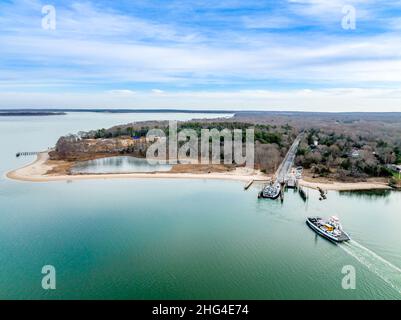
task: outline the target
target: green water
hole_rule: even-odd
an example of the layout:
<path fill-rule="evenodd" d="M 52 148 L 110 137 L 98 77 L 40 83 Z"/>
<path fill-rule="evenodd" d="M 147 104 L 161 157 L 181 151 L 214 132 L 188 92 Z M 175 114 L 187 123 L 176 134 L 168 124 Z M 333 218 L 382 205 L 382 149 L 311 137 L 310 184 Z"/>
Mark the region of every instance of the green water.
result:
<path fill-rule="evenodd" d="M 113 173 L 152 172 L 156 172 L 171 171 L 172 166 L 168 164 L 156 164 L 150 163 L 145 159 L 138 158 L 129 156 L 119 156 L 115 157 L 111 157 L 79 162 L 70 169 L 73 174 L 91 173 L 89 174 L 108 173 Z"/>
<path fill-rule="evenodd" d="M 6 179 L 3 174 L 8 170 L 30 162 L 32 158 L 15 159 L 15 151 L 44 149 L 52 145 L 60 134 L 125 122 L 127 115 L 122 119 L 109 119 L 105 116 L 75 114 L 68 117 L 0 119 L 1 177 L 0 186 L 0 299 L 127 299 L 332 299 L 401 299 L 401 277 L 397 267 L 401 267 L 401 193 L 345 193 L 329 192 L 327 201 L 319 201 L 317 192 L 309 191 L 310 199 L 305 204 L 296 192 L 286 192 L 284 203 L 257 199 L 258 185 L 244 192 L 243 183 L 224 181 L 181 180 L 106 180 L 40 183 L 17 182 Z M 305 216 L 312 215 L 328 216 L 337 214 L 355 242 L 345 246 L 337 246 L 315 235 L 305 224 Z M 48 264 L 53 265 L 57 272 L 57 290 L 46 291 L 41 288 L 41 267 Z M 356 270 L 356 290 L 344 290 L 341 286 L 343 275 L 341 271 L 344 265 L 353 265 Z M 153 115 L 144 115 L 142 120 Z"/>

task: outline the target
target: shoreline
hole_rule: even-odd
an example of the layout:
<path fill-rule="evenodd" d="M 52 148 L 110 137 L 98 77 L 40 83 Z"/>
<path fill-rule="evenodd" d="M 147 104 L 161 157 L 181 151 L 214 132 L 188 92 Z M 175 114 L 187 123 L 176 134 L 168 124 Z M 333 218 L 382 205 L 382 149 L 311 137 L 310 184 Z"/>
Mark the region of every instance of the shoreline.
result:
<path fill-rule="evenodd" d="M 8 179 L 27 182 L 41 182 L 62 181 L 85 180 L 114 179 L 199 179 L 226 180 L 248 182 L 252 180 L 256 183 L 265 182 L 269 181 L 271 177 L 264 174 L 259 171 L 253 170 L 246 168 L 236 168 L 236 170 L 228 172 L 194 173 L 174 173 L 164 172 L 142 173 L 116 173 L 94 174 L 80 174 L 76 175 L 56 174 L 46 174 L 53 169 L 56 165 L 50 165 L 46 162 L 50 159 L 47 151 L 38 154 L 36 159 L 31 163 L 23 167 L 7 172 L 6 176 Z M 312 182 L 301 179 L 300 186 L 315 189 L 320 188 L 324 190 L 344 191 L 386 189 L 393 189 L 385 183 L 375 182 L 316 182 Z"/>
<path fill-rule="evenodd" d="M 83 174 L 71 175 L 61 174 L 57 175 L 53 174 L 47 174 L 48 171 L 53 170 L 54 166 L 47 164 L 49 157 L 47 152 L 40 152 L 35 161 L 23 167 L 7 172 L 6 176 L 8 179 L 27 182 L 42 182 L 61 181 L 84 180 L 115 179 L 140 179 L 144 178 L 149 179 L 202 179 L 229 180 L 247 182 L 251 180 L 258 182 L 267 182 L 270 178 L 259 171 L 247 169 L 248 168 L 237 168 L 236 170 L 228 172 L 194 173 L 174 173 L 164 172 L 134 173 L 115 173 L 93 174 Z"/>
<path fill-rule="evenodd" d="M 312 182 L 306 181 L 301 179 L 299 185 L 304 187 L 317 190 L 322 189 L 322 190 L 339 191 L 356 191 L 377 190 L 394 190 L 388 184 L 376 182 L 330 182 L 325 183 L 319 182 Z"/>

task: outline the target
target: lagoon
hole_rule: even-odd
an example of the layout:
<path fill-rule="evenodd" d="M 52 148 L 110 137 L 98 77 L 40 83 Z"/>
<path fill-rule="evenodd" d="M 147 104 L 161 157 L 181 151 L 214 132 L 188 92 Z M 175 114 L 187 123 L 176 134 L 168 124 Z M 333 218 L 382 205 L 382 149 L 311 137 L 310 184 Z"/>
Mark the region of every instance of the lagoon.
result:
<path fill-rule="evenodd" d="M 71 174 L 100 174 L 123 173 L 135 173 L 166 172 L 171 170 L 172 165 L 164 164 L 151 164 L 145 159 L 138 158 L 130 156 L 118 156 L 114 157 L 102 158 L 99 159 L 84 161 L 76 163 L 71 169 Z"/>

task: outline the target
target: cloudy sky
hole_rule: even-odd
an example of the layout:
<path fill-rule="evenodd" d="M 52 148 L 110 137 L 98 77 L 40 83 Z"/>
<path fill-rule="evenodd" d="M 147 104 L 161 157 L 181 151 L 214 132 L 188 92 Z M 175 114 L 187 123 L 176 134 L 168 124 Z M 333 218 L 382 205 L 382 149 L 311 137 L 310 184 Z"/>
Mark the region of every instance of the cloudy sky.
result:
<path fill-rule="evenodd" d="M 91 108 L 159 108 L 334 111 L 401 111 L 401 0 L 376 1 L 372 0 L 184 0 L 68 1 L 0 0 L 0 108 Z M 55 30 L 49 23 L 51 16 L 41 9 L 47 4 L 55 7 Z M 352 7 L 356 11 L 355 29 L 352 25 Z"/>

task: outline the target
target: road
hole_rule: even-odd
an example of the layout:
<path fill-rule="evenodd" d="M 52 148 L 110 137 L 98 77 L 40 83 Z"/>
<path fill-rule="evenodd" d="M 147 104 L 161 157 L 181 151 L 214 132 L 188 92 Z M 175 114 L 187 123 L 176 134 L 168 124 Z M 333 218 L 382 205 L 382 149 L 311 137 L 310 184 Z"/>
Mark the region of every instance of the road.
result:
<path fill-rule="evenodd" d="M 265 186 L 260 194 L 261 197 L 275 199 L 279 196 L 280 192 L 280 183 L 286 183 L 286 178 L 291 169 L 293 165 L 300 142 L 303 136 L 303 132 L 297 136 L 297 137 L 289 149 L 285 157 L 276 172 L 273 180 L 274 182 L 269 184 Z"/>
<path fill-rule="evenodd" d="M 276 177 L 276 181 L 280 183 L 285 181 L 286 177 L 292 169 L 296 155 L 300 142 L 302 138 L 303 134 L 300 134 L 294 141 L 286 155 L 280 166 L 276 172 L 275 177 Z"/>

